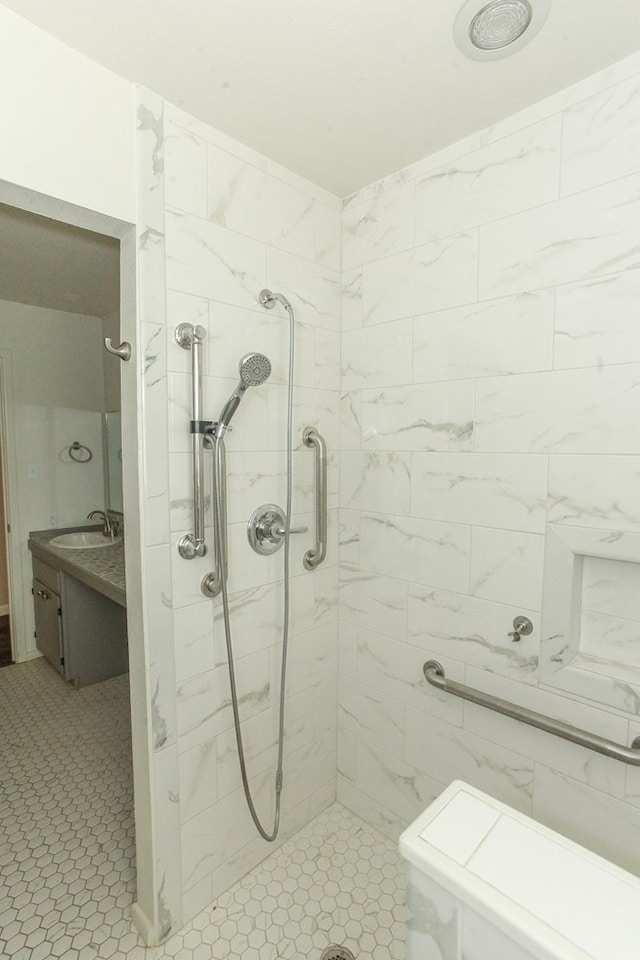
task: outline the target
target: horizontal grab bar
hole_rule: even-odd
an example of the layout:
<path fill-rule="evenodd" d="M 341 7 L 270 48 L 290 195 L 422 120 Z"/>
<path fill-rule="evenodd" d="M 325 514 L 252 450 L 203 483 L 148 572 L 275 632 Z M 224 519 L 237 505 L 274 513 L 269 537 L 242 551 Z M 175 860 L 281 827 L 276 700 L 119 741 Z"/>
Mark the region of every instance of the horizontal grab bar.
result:
<path fill-rule="evenodd" d="M 640 736 L 634 739 L 630 748 L 571 725 L 486 693 L 472 687 L 447 679 L 442 665 L 437 660 L 427 660 L 423 667 L 424 676 L 431 685 L 445 692 L 477 704 L 607 756 L 635 766 L 640 766 Z"/>

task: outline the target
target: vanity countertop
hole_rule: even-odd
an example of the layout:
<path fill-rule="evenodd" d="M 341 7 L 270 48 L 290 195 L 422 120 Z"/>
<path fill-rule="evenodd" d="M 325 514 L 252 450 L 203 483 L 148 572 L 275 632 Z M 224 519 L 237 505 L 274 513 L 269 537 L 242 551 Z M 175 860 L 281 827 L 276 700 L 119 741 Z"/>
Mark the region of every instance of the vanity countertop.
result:
<path fill-rule="evenodd" d="M 99 525 L 86 525 L 61 529 L 49 529 L 31 532 L 29 536 L 28 547 L 33 555 L 48 565 L 68 574 L 126 608 L 124 545 L 122 538 L 106 547 L 81 549 L 70 549 L 54 546 L 50 540 L 63 533 L 88 530 L 101 530 Z"/>

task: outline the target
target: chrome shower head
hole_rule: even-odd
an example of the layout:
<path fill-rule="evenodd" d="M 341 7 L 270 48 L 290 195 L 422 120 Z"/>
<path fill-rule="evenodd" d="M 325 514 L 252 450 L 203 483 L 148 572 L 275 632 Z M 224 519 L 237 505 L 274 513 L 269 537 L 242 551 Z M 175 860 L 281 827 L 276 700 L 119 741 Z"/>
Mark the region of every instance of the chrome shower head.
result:
<path fill-rule="evenodd" d="M 260 385 L 266 381 L 270 375 L 272 369 L 270 360 L 264 354 L 254 352 L 246 354 L 242 357 L 239 363 L 239 373 L 241 382 L 245 387 Z"/>
<path fill-rule="evenodd" d="M 248 387 L 261 385 L 267 380 L 271 373 L 271 362 L 264 354 L 253 352 L 243 356 L 239 363 L 239 369 L 240 381 L 225 404 L 216 423 L 214 432 L 216 437 L 222 438 L 229 428 L 229 424 L 239 405 L 243 395 Z"/>

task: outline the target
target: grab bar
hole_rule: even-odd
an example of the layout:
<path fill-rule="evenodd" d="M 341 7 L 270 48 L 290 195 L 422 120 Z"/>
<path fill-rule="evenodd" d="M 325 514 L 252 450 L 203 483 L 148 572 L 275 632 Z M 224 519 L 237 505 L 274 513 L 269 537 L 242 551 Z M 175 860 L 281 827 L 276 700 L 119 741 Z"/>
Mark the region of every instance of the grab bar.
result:
<path fill-rule="evenodd" d="M 222 544 L 218 543 L 216 531 L 214 529 L 214 555 L 215 569 L 204 576 L 201 582 L 201 592 L 210 599 L 219 595 L 222 589 L 223 576 L 226 583 L 228 576 L 228 529 L 226 448 L 224 438 L 215 438 L 210 434 L 205 437 L 204 443 L 208 447 L 212 447 L 214 454 L 212 476 L 212 497 L 215 502 L 218 497 L 218 485 L 219 487 L 219 501 L 221 505 L 220 523 L 222 530 Z"/>
<path fill-rule="evenodd" d="M 183 558 L 188 559 L 205 556 L 207 552 L 204 533 L 204 488 L 203 465 L 203 435 L 208 424 L 202 420 L 202 385 L 201 346 L 207 332 L 201 325 L 195 326 L 189 323 L 181 323 L 175 330 L 175 340 L 181 348 L 191 350 L 192 370 L 192 418 L 190 426 L 192 438 L 194 534 L 185 534 L 178 542 L 178 551 Z"/>
<path fill-rule="evenodd" d="M 306 570 L 313 570 L 325 559 L 327 546 L 327 459 L 326 444 L 322 436 L 315 427 L 309 426 L 303 431 L 303 441 L 306 446 L 315 448 L 316 537 L 316 546 L 306 552 L 303 559 L 303 564 Z"/>
<path fill-rule="evenodd" d="M 445 692 L 477 704 L 607 756 L 635 766 L 640 766 L 640 737 L 635 737 L 630 748 L 571 725 L 496 697 L 460 683 L 447 679 L 442 665 L 437 660 L 429 660 L 424 663 L 423 672 L 429 684 Z"/>

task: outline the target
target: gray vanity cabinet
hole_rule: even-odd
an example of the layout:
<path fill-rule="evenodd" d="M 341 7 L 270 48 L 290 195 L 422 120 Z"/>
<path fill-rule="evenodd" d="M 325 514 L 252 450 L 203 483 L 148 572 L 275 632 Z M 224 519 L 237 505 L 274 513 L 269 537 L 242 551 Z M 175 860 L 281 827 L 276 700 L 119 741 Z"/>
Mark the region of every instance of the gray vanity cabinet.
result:
<path fill-rule="evenodd" d="M 126 611 L 124 607 L 64 571 L 55 569 L 33 556 L 33 590 L 37 648 L 63 677 L 77 687 L 100 682 L 128 671 L 128 657 Z"/>
<path fill-rule="evenodd" d="M 61 608 L 61 602 L 59 594 L 46 583 L 34 576 L 32 583 L 34 602 L 36 645 L 38 649 L 55 669 L 64 675 L 64 655 L 62 639 Z"/>

